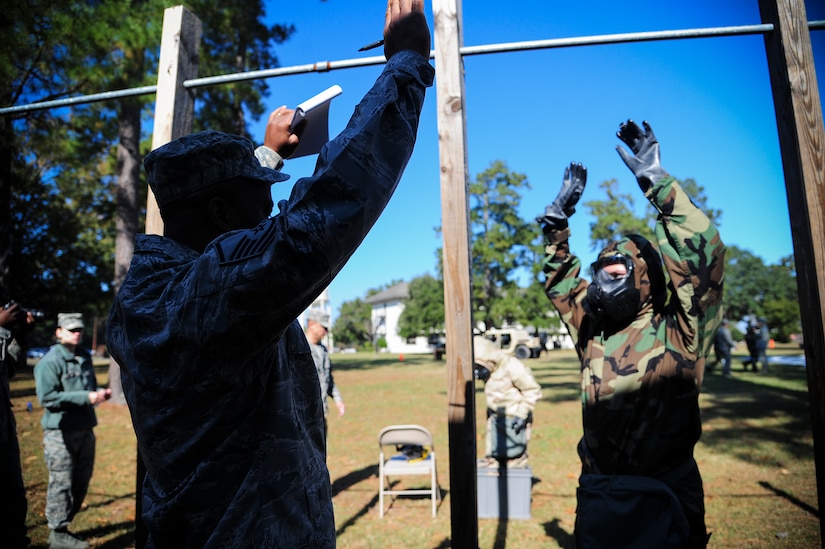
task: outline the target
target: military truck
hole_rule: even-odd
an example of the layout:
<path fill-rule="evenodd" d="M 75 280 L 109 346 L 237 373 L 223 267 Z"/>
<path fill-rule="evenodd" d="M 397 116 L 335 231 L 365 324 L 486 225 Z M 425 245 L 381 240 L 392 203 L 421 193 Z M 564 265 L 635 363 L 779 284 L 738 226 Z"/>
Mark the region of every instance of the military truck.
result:
<path fill-rule="evenodd" d="M 490 329 L 482 335 L 494 342 L 498 348 L 520 359 L 535 358 L 539 357 L 541 351 L 545 350 L 545 339 L 530 335 L 528 331 L 520 328 L 507 327 Z M 433 351 L 434 360 L 441 360 L 446 352 L 446 345 L 442 336 L 431 335 L 429 343 Z"/>
<path fill-rule="evenodd" d="M 533 336 L 526 330 L 520 328 L 508 327 L 503 328 L 495 328 L 487 330 L 483 335 L 494 342 L 500 349 L 511 354 L 519 359 L 534 358 L 538 357 L 545 348 L 544 342 L 539 337 Z"/>

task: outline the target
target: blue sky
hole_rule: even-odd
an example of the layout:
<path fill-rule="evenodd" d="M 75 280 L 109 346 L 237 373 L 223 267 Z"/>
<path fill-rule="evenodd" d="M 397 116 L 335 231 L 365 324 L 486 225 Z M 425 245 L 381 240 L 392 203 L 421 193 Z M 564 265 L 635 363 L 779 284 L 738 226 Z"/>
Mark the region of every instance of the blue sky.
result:
<path fill-rule="evenodd" d="M 640 213 L 645 202 L 632 175 L 615 151 L 617 125 L 626 119 L 649 120 L 661 144 L 662 166 L 679 179 L 692 178 L 705 188 L 709 206 L 723 211 L 719 230 L 725 243 L 749 250 L 771 265 L 794 252 L 763 38 L 755 35 L 488 54 L 465 58 L 469 172 L 472 179 L 496 160 L 503 160 L 512 171 L 526 174 L 532 189 L 524 193 L 520 215 L 530 220 L 555 198 L 565 166 L 576 160 L 587 165 L 589 182 L 581 202 L 601 198 L 598 183 L 616 178 L 621 192 L 635 196 Z M 761 24 L 757 0 L 638 1 L 634 2 L 528 0 L 505 3 L 488 0 L 463 1 L 464 46 L 594 35 Z M 425 102 L 416 148 L 395 196 L 365 241 L 329 288 L 335 316 L 342 302 L 364 297 L 368 290 L 398 279 L 407 280 L 436 270 L 436 251 L 443 242 L 434 229 L 442 224 L 435 91 L 432 86 Z M 300 2 L 268 2 L 268 20 L 296 25 L 296 33 L 276 50 L 281 67 L 380 55 L 380 49 L 358 54 L 357 48 L 382 37 L 385 3 L 381 0 L 304 0 Z M 382 68 L 374 66 L 271 78 L 268 105 L 273 109 L 285 103 L 291 107 L 333 84 L 341 85 L 344 93 L 333 101 L 330 111 L 330 135 L 338 134 Z M 582 206 L 571 221 L 571 248 L 588 264 L 596 254 L 589 245 L 589 226 L 593 221 Z M 293 179 L 272 187 L 275 201 L 287 197 L 295 179 L 312 173 L 315 157 L 287 161 L 284 169 Z M 825 30 L 815 30 L 812 37 L 820 94 L 825 93 Z M 825 20 L 825 2 L 807 0 L 808 20 Z M 258 140 L 263 136 L 264 119 L 249 128 Z M 433 25 L 430 0 L 426 4 L 428 22 Z"/>

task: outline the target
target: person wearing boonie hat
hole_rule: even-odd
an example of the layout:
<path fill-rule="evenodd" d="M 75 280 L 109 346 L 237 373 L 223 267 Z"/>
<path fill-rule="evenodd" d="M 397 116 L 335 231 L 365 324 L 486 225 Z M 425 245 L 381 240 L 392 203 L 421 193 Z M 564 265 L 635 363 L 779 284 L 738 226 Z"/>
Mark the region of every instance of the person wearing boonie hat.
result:
<path fill-rule="evenodd" d="M 335 547 L 336 532 L 325 451 L 323 407 L 316 368 L 298 317 L 331 282 L 363 240 L 390 200 L 413 150 L 426 88 L 432 85 L 434 72 L 429 62 L 430 36 L 421 1 L 387 0 L 384 53 L 387 59 L 374 85 L 358 105 L 345 130 L 321 149 L 313 176 L 297 179 L 289 198 L 280 202 L 274 217 L 271 185 L 287 178 L 278 168 L 279 157 L 288 159 L 300 137 L 289 133 L 292 109 L 275 108 L 268 121 L 262 150 L 245 138 L 209 130 L 177 139 L 152 151 L 143 162 L 164 223 L 163 235 L 138 235 L 131 266 L 116 295 L 107 324 L 107 348 L 122 370 L 122 381 L 146 474 L 141 490 L 142 517 L 150 547 Z"/>
<path fill-rule="evenodd" d="M 37 397 L 44 409 L 41 424 L 44 430 L 43 446 L 45 460 L 49 473 L 45 511 L 46 520 L 50 530 L 49 543 L 51 548 L 88 548 L 88 543 L 68 531 L 69 525 L 80 510 L 88 489 L 94 466 L 96 439 L 92 428 L 97 425 L 94 406 L 110 398 L 112 390 L 98 387 L 89 351 L 80 347 L 84 326 L 82 313 L 58 313 L 56 334 L 57 342 L 35 366 L 34 371 Z"/>
<path fill-rule="evenodd" d="M 707 358 L 722 318 L 725 247 L 715 226 L 660 164 L 659 144 L 649 124 L 621 123 L 617 136 L 632 152 L 619 145 L 616 149 L 658 215 L 654 232 L 659 250 L 644 236 L 630 234 L 606 245 L 590 268 L 590 282 L 580 277 L 581 262 L 570 250 L 568 220 L 584 190 L 588 170 L 581 164 L 569 164 L 557 197 L 538 218 L 546 243 L 543 270 L 546 276 L 545 293 L 568 328 L 581 361 L 581 391 L 584 432 L 578 446 L 582 467 L 577 494 L 577 513 L 574 531 L 577 547 L 706 547 L 709 537 L 706 527 L 702 479 L 693 453 L 702 432 L 699 399 Z"/>
<path fill-rule="evenodd" d="M 323 402 L 324 420 L 324 433 L 326 438 L 328 425 L 327 420 L 329 408 L 327 397 L 331 397 L 335 403 L 340 416 L 345 415 L 345 406 L 341 392 L 335 383 L 332 372 L 332 366 L 328 350 L 323 341 L 329 330 L 330 315 L 321 309 L 312 308 L 307 313 L 305 334 L 308 342 L 319 380 L 321 398 Z"/>

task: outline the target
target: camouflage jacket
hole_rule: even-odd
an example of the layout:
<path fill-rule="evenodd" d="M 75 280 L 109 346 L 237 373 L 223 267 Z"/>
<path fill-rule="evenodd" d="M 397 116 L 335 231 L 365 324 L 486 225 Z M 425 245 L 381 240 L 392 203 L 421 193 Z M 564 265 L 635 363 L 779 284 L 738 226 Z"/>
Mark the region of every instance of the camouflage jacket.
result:
<path fill-rule="evenodd" d="M 322 343 L 315 344 L 309 343 L 320 385 L 320 392 L 323 404 L 324 415 L 328 415 L 328 405 L 327 396 L 332 397 L 336 403 L 344 401 L 340 392 L 334 381 L 332 371 L 332 367 L 327 348 Z"/>
<path fill-rule="evenodd" d="M 655 234 L 668 279 L 668 297 L 663 311 L 654 312 L 652 306 L 644 307 L 630 324 L 613 330 L 588 318 L 581 306 L 589 283 L 580 277 L 580 260 L 568 251 L 569 228 L 547 234 L 545 259 L 543 269 L 547 276 L 545 291 L 568 328 L 581 358 L 584 442 L 601 473 L 659 476 L 690 458 L 701 433 L 698 397 L 703 377 L 706 357 L 713 346 L 714 334 L 720 323 L 725 249 L 717 231 L 705 214 L 693 204 L 674 178 L 667 176 L 657 183 L 645 194 L 659 213 Z"/>
<path fill-rule="evenodd" d="M 7 445 L 12 438 L 17 439 L 16 423 L 13 415 L 9 382 L 16 371 L 26 365 L 26 356 L 23 348 L 15 338 L 11 331 L 0 325 L 0 444 Z"/>
<path fill-rule="evenodd" d="M 143 489 L 143 518 L 149 533 L 148 547 L 335 547 L 335 532 L 329 474 L 325 463 L 322 404 L 319 383 L 307 340 L 296 318 L 332 282 L 389 202 L 412 152 L 426 88 L 432 84 L 434 71 L 425 58 L 408 50 L 393 55 L 341 134 L 320 151 L 314 175 L 296 181 L 289 199 L 278 203 L 280 212 L 254 229 L 226 233 L 208 245 L 202 254 L 169 239 L 154 235 L 139 235 L 131 267 L 116 297 L 108 320 L 107 339 L 110 351 L 121 367 L 124 390 L 147 473 Z"/>
<path fill-rule="evenodd" d="M 503 410 L 505 416 L 515 416 L 526 419 L 542 395 L 540 386 L 536 381 L 528 367 L 518 359 L 509 355 L 502 354 L 485 385 L 486 404 L 489 410 L 496 412 Z"/>
<path fill-rule="evenodd" d="M 89 392 L 98 389 L 90 354 L 85 350 L 78 348 L 73 352 L 61 344 L 55 344 L 37 363 L 34 368 L 34 374 L 37 396 L 44 409 L 41 425 L 45 429 L 59 429 L 68 430 L 93 428 L 97 423 L 96 416 L 93 405 L 89 402 Z"/>

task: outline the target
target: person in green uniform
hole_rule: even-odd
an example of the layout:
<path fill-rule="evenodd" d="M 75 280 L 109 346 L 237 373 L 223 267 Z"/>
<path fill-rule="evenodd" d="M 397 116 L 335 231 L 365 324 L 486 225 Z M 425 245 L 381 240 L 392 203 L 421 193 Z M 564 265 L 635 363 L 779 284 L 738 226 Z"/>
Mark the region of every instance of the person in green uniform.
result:
<path fill-rule="evenodd" d="M 641 127 L 631 120 L 621 124 L 617 136 L 631 149 L 632 154 L 620 146 L 616 148 L 659 216 L 655 225 L 656 247 L 640 235 L 626 235 L 604 247 L 591 267 L 591 282 L 580 277 L 581 261 L 570 252 L 568 220 L 584 189 L 588 172 L 582 164 L 572 163 L 565 171 L 561 192 L 538 219 L 547 245 L 543 267 L 546 277 L 545 292 L 570 331 L 580 357 L 584 433 L 578 448 L 583 467 L 577 492 L 576 536 L 579 547 L 705 547 L 708 537 L 705 525 L 702 480 L 692 453 L 702 431 L 698 401 L 708 354 L 721 321 L 725 248 L 714 225 L 661 166 L 658 141 L 647 121 Z M 620 501 L 611 496 L 619 492 L 625 495 Z"/>

